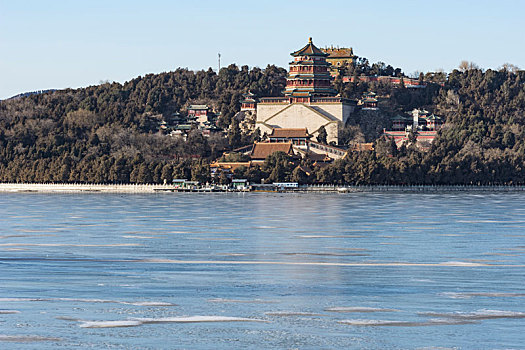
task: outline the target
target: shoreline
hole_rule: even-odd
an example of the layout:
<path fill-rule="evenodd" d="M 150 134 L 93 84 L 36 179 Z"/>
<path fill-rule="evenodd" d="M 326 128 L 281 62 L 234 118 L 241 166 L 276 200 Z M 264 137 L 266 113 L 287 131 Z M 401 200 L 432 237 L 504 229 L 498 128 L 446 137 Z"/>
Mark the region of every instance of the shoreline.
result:
<path fill-rule="evenodd" d="M 164 190 L 169 187 L 173 186 L 161 185 L 126 184 L 63 184 L 41 183 L 0 183 L 0 193 L 33 193 L 31 192 L 39 193 L 43 192 L 50 193 L 78 193 L 83 192 L 98 193 L 155 193 Z"/>
<path fill-rule="evenodd" d="M 437 186 L 429 185 L 408 185 L 404 186 L 394 185 L 364 185 L 360 186 L 316 185 L 310 185 L 293 188 L 288 188 L 280 189 L 276 188 L 260 191 L 248 189 L 218 188 L 178 188 L 172 185 L 134 184 L 63 184 L 41 183 L 0 183 L 0 193 L 134 193 L 138 194 L 153 193 L 169 193 L 182 192 L 203 193 L 234 192 L 297 193 L 358 193 L 362 192 L 371 193 L 385 192 L 394 193 L 427 193 L 450 192 L 525 192 L 525 186 L 511 186 L 507 185 L 487 186 L 463 185 L 441 185 Z"/>

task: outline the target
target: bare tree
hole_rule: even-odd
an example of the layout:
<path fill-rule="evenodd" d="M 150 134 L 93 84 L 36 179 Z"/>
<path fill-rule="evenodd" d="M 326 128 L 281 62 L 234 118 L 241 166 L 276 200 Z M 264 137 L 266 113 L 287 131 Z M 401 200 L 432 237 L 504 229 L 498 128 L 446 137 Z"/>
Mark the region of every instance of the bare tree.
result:
<path fill-rule="evenodd" d="M 501 71 L 505 71 L 511 73 L 516 73 L 519 71 L 519 67 L 513 64 L 509 63 L 505 63 L 498 69 Z"/>
<path fill-rule="evenodd" d="M 470 70 L 474 69 L 478 69 L 480 68 L 476 63 L 463 60 L 459 65 L 459 69 L 464 72 Z"/>

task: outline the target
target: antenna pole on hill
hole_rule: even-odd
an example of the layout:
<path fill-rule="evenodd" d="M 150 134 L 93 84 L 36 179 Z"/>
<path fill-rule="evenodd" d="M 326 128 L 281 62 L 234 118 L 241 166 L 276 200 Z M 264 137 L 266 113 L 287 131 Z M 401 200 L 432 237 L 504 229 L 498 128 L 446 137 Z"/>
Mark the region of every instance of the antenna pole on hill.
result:
<path fill-rule="evenodd" d="M 221 54 L 219 52 L 218 54 L 218 72 L 216 73 L 219 73 L 221 68 L 221 60 L 220 62 L 221 58 Z"/>

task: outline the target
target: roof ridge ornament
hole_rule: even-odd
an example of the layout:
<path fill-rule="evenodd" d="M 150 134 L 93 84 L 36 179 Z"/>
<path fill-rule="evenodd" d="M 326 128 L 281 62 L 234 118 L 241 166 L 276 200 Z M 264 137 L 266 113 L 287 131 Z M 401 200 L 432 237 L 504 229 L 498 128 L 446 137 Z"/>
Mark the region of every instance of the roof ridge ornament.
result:
<path fill-rule="evenodd" d="M 309 37 L 309 43 L 312 44 L 313 42 L 312 41 L 312 37 Z"/>

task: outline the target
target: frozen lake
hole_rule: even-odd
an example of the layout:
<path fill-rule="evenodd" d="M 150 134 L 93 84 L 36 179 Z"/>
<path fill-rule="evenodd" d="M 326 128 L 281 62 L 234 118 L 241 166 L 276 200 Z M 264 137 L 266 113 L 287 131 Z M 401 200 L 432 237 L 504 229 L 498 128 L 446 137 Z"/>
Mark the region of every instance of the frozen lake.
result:
<path fill-rule="evenodd" d="M 308 194 L 160 194 L 138 195 L 106 194 L 0 194 L 0 349 L 108 348 L 113 349 L 262 349 L 450 349 L 523 349 L 525 336 L 525 193 L 451 193 L 429 194 L 405 193 Z"/>

